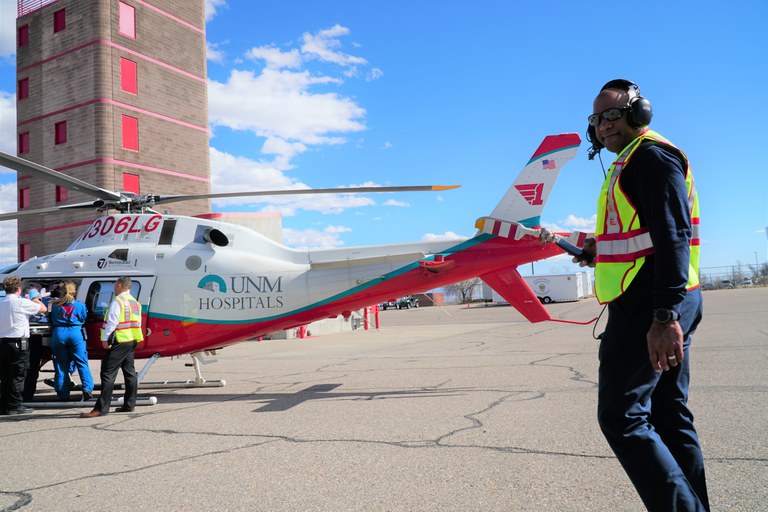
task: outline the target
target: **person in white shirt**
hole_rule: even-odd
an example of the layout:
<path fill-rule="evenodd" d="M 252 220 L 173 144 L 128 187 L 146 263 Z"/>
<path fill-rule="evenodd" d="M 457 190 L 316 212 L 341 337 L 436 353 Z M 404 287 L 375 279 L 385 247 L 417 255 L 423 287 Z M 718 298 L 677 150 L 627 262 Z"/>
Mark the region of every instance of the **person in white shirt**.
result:
<path fill-rule="evenodd" d="M 0 299 L 0 414 L 7 415 L 29 414 L 34 410 L 23 406 L 22 393 L 27 371 L 29 367 L 29 318 L 34 315 L 44 313 L 46 308 L 39 299 L 30 300 L 21 297 L 21 279 L 17 276 L 9 276 L 3 280 L 3 285 L 6 295 Z"/>

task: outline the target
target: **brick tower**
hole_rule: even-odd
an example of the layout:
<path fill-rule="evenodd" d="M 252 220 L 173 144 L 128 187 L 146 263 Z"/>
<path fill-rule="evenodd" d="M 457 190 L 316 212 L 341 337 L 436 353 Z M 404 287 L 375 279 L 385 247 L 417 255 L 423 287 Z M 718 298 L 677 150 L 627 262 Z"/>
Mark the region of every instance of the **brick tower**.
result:
<path fill-rule="evenodd" d="M 17 127 L 19 156 L 65 173 L 108 190 L 161 194 L 204 194 L 210 192 L 210 177 L 204 0 L 17 0 Z M 19 261 L 65 249 L 100 214 L 88 210 L 77 210 L 24 218 L 18 220 Z M 18 175 L 19 211 L 89 201 L 96 199 L 22 174 Z M 207 214 L 210 210 L 209 200 L 200 200 L 164 205 L 157 210 L 184 215 Z"/>

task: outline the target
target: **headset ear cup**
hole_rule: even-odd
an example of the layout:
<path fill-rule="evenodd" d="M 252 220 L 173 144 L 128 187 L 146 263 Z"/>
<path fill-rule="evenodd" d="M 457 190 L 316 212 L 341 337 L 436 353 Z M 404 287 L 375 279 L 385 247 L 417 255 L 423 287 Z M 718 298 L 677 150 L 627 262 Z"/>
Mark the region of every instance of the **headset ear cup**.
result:
<path fill-rule="evenodd" d="M 649 100 L 641 96 L 637 96 L 630 101 L 630 110 L 628 114 L 628 122 L 631 127 L 636 128 L 649 125 L 653 116 L 653 112 Z"/>
<path fill-rule="evenodd" d="M 587 139 L 592 145 L 595 150 L 599 150 L 604 147 L 599 141 L 596 135 L 595 129 L 592 125 L 588 125 L 587 134 Z"/>

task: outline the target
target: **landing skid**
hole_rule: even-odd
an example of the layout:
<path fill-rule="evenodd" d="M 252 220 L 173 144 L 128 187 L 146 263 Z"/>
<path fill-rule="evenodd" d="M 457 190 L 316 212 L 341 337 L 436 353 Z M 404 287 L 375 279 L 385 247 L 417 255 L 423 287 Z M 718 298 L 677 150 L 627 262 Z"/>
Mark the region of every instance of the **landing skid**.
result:
<path fill-rule="evenodd" d="M 193 361 L 191 365 L 195 372 L 195 380 L 143 382 L 144 378 L 153 364 L 161 356 L 157 353 L 150 357 L 137 375 L 138 388 L 143 389 L 201 388 L 222 387 L 226 385 L 226 380 L 207 380 L 202 377 L 201 364 L 210 364 L 216 360 L 204 360 L 202 351 L 190 354 Z M 24 406 L 36 408 L 75 408 L 95 405 L 96 399 L 86 401 L 70 401 L 32 402 L 24 403 Z M 144 398 L 137 398 L 136 406 L 142 406 L 154 405 L 158 402 L 155 396 Z M 112 406 L 119 406 L 123 404 L 123 397 L 112 400 Z M 82 385 L 71 385 L 71 391 L 78 391 L 82 389 Z M 116 383 L 113 389 L 118 390 L 124 389 L 124 384 Z M 204 355 L 215 355 L 215 351 L 206 351 Z M 46 379 L 45 383 L 52 387 L 51 379 Z M 96 384 L 93 390 L 99 390 L 101 386 Z"/>
<path fill-rule="evenodd" d="M 92 409 L 96 403 L 95 398 L 87 401 L 62 401 L 40 402 L 33 401 L 31 402 L 24 402 L 22 406 L 38 409 L 62 409 L 83 408 L 87 407 Z M 148 397 L 138 397 L 135 406 L 152 406 L 157 404 L 157 398 L 153 396 Z M 122 406 L 124 402 L 124 397 L 112 398 L 110 407 L 115 407 Z"/>
<path fill-rule="evenodd" d="M 202 358 L 203 352 L 189 354 L 193 361 L 191 364 L 195 372 L 195 380 L 175 381 L 165 380 L 167 381 L 145 382 L 142 380 L 154 362 L 159 358 L 159 354 L 154 354 L 145 364 L 138 376 L 139 387 L 146 389 L 181 388 L 222 387 L 226 385 L 226 380 L 207 380 L 202 377 L 200 364 L 210 364 L 217 360 L 206 360 Z M 215 355 L 215 351 L 206 351 L 205 355 Z"/>

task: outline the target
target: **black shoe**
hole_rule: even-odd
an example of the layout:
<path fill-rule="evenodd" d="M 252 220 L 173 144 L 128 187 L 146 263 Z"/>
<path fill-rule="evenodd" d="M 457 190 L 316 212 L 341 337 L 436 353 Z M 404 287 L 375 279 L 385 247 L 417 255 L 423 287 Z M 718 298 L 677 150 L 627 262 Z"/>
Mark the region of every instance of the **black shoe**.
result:
<path fill-rule="evenodd" d="M 47 378 L 45 379 L 44 380 L 44 384 L 45 384 L 53 388 L 55 388 L 54 378 Z M 69 390 L 71 391 L 75 389 L 76 385 L 70 380 L 68 384 Z"/>
<path fill-rule="evenodd" d="M 82 401 L 88 401 L 92 399 L 93 397 L 92 393 L 84 390 L 83 392 L 83 396 Z"/>
<path fill-rule="evenodd" d="M 116 412 L 122 413 L 133 412 L 134 410 L 135 409 L 124 405 L 121 406 L 116 408 L 115 411 Z"/>
<path fill-rule="evenodd" d="M 25 415 L 30 414 L 34 412 L 34 409 L 29 408 L 22 406 L 19 407 L 14 409 L 10 409 L 7 413 L 9 415 Z"/>

